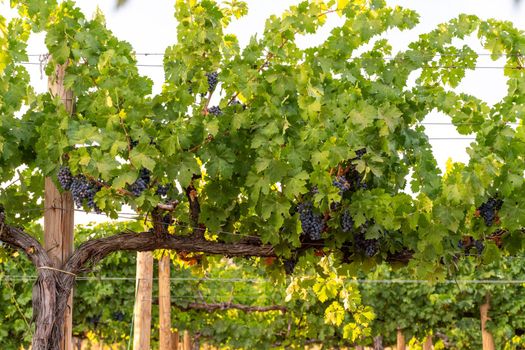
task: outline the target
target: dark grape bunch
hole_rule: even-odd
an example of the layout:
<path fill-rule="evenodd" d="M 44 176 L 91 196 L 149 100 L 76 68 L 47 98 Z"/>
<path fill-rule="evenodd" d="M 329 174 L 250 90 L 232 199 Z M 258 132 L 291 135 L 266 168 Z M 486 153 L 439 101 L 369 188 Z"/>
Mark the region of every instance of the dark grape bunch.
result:
<path fill-rule="evenodd" d="M 170 185 L 172 184 L 167 184 L 169 185 L 158 185 L 157 189 L 156 190 L 156 194 L 164 197 L 165 195 L 166 197 L 168 193 L 172 186 Z"/>
<path fill-rule="evenodd" d="M 481 255 L 484 249 L 484 245 L 483 240 L 476 240 L 474 239 L 470 236 L 463 238 L 459 240 L 458 244 L 458 248 L 464 250 L 465 254 L 469 253 L 472 248 L 476 248 L 477 254 Z"/>
<path fill-rule="evenodd" d="M 67 191 L 71 191 L 75 205 L 80 208 L 86 203 L 88 207 L 98 213 L 102 212 L 97 206 L 94 199 L 96 194 L 101 189 L 101 185 L 94 181 L 87 178 L 83 175 L 79 175 L 73 176 L 70 170 L 67 166 L 61 166 L 57 175 L 58 180 L 62 188 Z"/>
<path fill-rule="evenodd" d="M 100 213 L 101 211 L 95 203 L 94 199 L 96 194 L 102 188 L 95 181 L 87 179 L 84 175 L 78 175 L 73 178 L 70 188 L 75 204 L 80 209 L 86 201 L 87 207 L 96 211 L 94 212 Z"/>
<path fill-rule="evenodd" d="M 217 116 L 224 114 L 219 106 L 213 106 L 209 108 L 208 109 L 209 114 L 211 114 Z"/>
<path fill-rule="evenodd" d="M 101 316 L 102 315 L 98 314 L 91 317 L 87 317 L 86 319 L 87 323 L 91 324 L 96 328 L 100 322 L 101 318 Z"/>
<path fill-rule="evenodd" d="M 73 176 L 68 166 L 61 166 L 57 174 L 58 180 L 61 186 L 65 191 L 69 191 L 71 187 L 72 181 L 73 183 Z"/>
<path fill-rule="evenodd" d="M 162 218 L 162 224 L 164 227 L 168 227 L 169 226 L 173 223 L 173 219 L 171 215 L 169 214 L 165 214 Z"/>
<path fill-rule="evenodd" d="M 497 217 L 497 213 L 501 208 L 503 204 L 503 200 L 492 197 L 486 202 L 481 205 L 477 210 L 481 216 L 484 219 L 485 225 L 491 227 Z"/>
<path fill-rule="evenodd" d="M 311 202 L 306 202 L 298 205 L 298 211 L 300 215 L 301 226 L 304 233 L 312 240 L 321 240 L 321 234 L 325 227 L 325 224 L 322 215 L 315 215 L 313 211 L 313 207 Z"/>
<path fill-rule="evenodd" d="M 363 155 L 367 153 L 367 152 L 366 148 L 361 148 L 363 149 L 360 149 L 356 151 L 355 150 L 356 155 L 356 159 L 361 159 Z"/>
<path fill-rule="evenodd" d="M 115 312 L 113 312 L 112 316 L 113 320 L 121 322 L 122 321 L 124 321 L 124 318 L 125 314 L 123 312 L 119 311 Z"/>
<path fill-rule="evenodd" d="M 340 202 L 336 202 L 332 201 L 330 204 L 330 211 L 334 212 L 339 210 L 341 208 L 341 204 Z"/>
<path fill-rule="evenodd" d="M 286 275 L 290 275 L 293 274 L 295 267 L 297 262 L 296 259 L 288 259 L 283 261 L 285 262 L 283 263 Z"/>
<path fill-rule="evenodd" d="M 354 221 L 348 211 L 346 211 L 342 214 L 341 219 L 341 227 L 343 232 L 349 232 L 353 229 L 354 225 Z"/>
<path fill-rule="evenodd" d="M 484 249 L 484 245 L 482 240 L 475 240 L 474 245 L 476 248 L 479 256 L 480 255 L 481 255 Z"/>
<path fill-rule="evenodd" d="M 365 234 L 362 230 L 361 232 L 354 234 L 354 246 L 356 251 L 363 252 L 366 257 L 372 257 L 379 252 L 379 241 L 376 239 L 365 239 Z"/>
<path fill-rule="evenodd" d="M 341 194 L 347 191 L 351 188 L 351 186 L 349 182 L 344 175 L 340 176 L 337 176 L 332 182 L 335 187 L 339 189 Z"/>
<path fill-rule="evenodd" d="M 138 146 L 139 142 L 138 140 L 130 140 L 129 146 L 131 150 L 132 149 L 133 149 Z"/>
<path fill-rule="evenodd" d="M 149 184 L 150 180 L 150 171 L 145 168 L 141 168 L 139 176 L 135 182 L 129 186 L 129 190 L 136 196 L 140 196 L 144 190 L 146 190 Z"/>
<path fill-rule="evenodd" d="M 217 72 L 214 72 L 210 73 L 206 73 L 208 84 L 208 89 L 210 92 L 214 90 L 216 87 L 218 83 L 218 74 Z"/>

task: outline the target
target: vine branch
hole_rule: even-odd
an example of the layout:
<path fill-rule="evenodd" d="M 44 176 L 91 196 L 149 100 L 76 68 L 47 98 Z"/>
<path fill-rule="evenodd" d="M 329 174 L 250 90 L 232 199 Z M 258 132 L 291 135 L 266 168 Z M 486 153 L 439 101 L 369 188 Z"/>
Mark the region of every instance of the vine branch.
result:
<path fill-rule="evenodd" d="M 219 311 L 226 310 L 234 309 L 242 311 L 247 313 L 256 312 L 263 312 L 280 311 L 283 313 L 287 313 L 287 307 L 279 305 L 263 306 L 255 306 L 240 304 L 233 303 L 229 302 L 221 303 L 200 303 L 194 302 L 186 305 L 186 306 L 174 304 L 174 306 L 182 310 L 201 310 L 209 312 Z"/>

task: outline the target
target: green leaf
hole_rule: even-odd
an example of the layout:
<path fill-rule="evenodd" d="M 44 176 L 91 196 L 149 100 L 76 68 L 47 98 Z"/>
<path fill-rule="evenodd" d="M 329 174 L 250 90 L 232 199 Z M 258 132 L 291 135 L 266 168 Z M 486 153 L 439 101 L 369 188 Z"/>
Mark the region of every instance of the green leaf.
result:
<path fill-rule="evenodd" d="M 155 168 L 156 163 L 154 159 L 153 159 L 145 153 L 142 153 L 138 148 L 134 148 L 130 153 L 130 160 L 133 166 L 135 166 L 137 169 L 144 168 L 151 170 Z"/>
<path fill-rule="evenodd" d="M 125 188 L 127 184 L 131 184 L 134 183 L 138 176 L 138 172 L 133 170 L 130 170 L 117 176 L 112 182 L 112 187 L 116 189 L 118 189 Z"/>

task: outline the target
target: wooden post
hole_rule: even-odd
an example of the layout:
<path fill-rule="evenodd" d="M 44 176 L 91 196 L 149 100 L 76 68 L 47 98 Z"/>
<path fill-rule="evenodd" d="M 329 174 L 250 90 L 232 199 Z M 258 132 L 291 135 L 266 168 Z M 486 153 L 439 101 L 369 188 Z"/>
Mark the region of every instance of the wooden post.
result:
<path fill-rule="evenodd" d="M 134 329 L 133 350 L 150 350 L 151 321 L 152 295 L 153 269 L 153 257 L 151 252 L 137 252 L 137 267 L 136 276 L 137 290 L 134 311 Z"/>
<path fill-rule="evenodd" d="M 160 350 L 172 350 L 171 341 L 172 336 L 171 329 L 171 319 L 170 282 L 170 265 L 171 261 L 168 252 L 160 258 L 158 266 L 159 266 L 159 320 L 160 324 L 159 327 L 160 335 L 159 340 Z"/>
<path fill-rule="evenodd" d="M 74 205 L 71 193 L 67 192 L 61 194 L 54 184 L 51 178 L 45 178 L 44 193 L 44 248 L 48 253 L 53 263 L 54 267 L 60 269 L 71 255 L 73 251 L 74 237 Z M 66 65 L 60 65 L 56 67 L 55 76 L 49 78 L 48 83 L 48 87 L 51 94 L 60 98 L 65 107 L 67 112 L 71 114 L 73 111 L 73 96 L 71 91 L 64 88 L 64 80 Z M 73 350 L 72 327 L 72 319 L 73 295 L 72 291 L 68 299 L 68 304 L 64 320 L 63 332 L 64 336 L 60 346 L 61 350 Z"/>
<path fill-rule="evenodd" d="M 396 349 L 399 350 L 406 350 L 406 344 L 405 337 L 402 330 L 399 327 L 397 330 L 397 345 Z"/>
<path fill-rule="evenodd" d="M 355 348 L 355 350 L 365 350 L 365 347 L 361 345 L 357 345 Z"/>
<path fill-rule="evenodd" d="M 490 307 L 490 295 L 486 293 L 485 299 L 485 303 L 480 306 L 481 332 L 482 330 L 482 350 L 495 350 L 495 345 L 494 340 L 491 333 L 486 330 L 486 322 L 490 319 L 488 315 Z"/>
<path fill-rule="evenodd" d="M 432 350 L 433 348 L 432 335 L 428 335 L 425 340 L 424 344 L 423 345 L 423 350 Z"/>
<path fill-rule="evenodd" d="M 170 350 L 179 350 L 179 333 L 178 331 L 174 331 L 173 333 L 172 331 L 172 339 L 171 343 L 172 349 Z"/>
<path fill-rule="evenodd" d="M 190 333 L 186 330 L 184 331 L 183 342 L 183 350 L 192 350 L 191 343 L 191 338 Z"/>

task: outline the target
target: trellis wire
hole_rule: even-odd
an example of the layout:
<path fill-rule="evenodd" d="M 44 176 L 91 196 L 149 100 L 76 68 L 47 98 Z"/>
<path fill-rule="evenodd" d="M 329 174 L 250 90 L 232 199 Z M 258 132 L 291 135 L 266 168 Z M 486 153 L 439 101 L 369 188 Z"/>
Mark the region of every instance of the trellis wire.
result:
<path fill-rule="evenodd" d="M 482 280 L 470 279 L 449 279 L 433 281 L 429 280 L 413 279 L 349 279 L 344 282 L 352 284 L 440 284 L 463 284 L 510 285 L 525 284 L 525 279 L 504 279 L 500 280 L 496 279 L 486 279 Z M 169 279 L 172 282 L 210 282 L 233 283 L 251 283 L 264 282 L 273 283 L 273 280 L 262 278 L 258 279 L 230 278 L 204 278 L 182 277 L 174 277 Z M 75 279 L 78 281 L 130 281 L 145 280 L 132 277 L 119 277 L 97 276 L 80 276 Z M 37 279 L 37 275 L 25 276 L 4 275 L 0 281 L 16 281 L 29 282 Z M 299 278 L 309 276 L 296 276 Z M 158 280 L 158 278 L 152 278 L 152 280 Z"/>
<path fill-rule="evenodd" d="M 462 66 L 458 66 L 453 65 L 449 66 L 426 66 L 418 67 L 418 69 L 465 69 L 469 70 L 478 69 L 508 69 L 521 70 L 525 69 L 525 67 L 519 66 Z M 141 67 L 164 68 L 164 64 L 141 64 L 139 63 L 134 66 Z M 41 66 L 41 62 L 17 62 L 18 64 L 25 65 L 34 65 Z"/>

